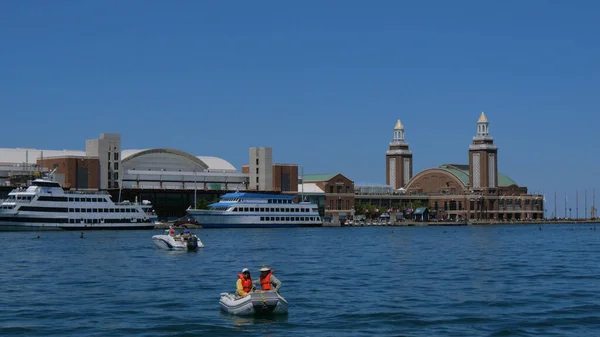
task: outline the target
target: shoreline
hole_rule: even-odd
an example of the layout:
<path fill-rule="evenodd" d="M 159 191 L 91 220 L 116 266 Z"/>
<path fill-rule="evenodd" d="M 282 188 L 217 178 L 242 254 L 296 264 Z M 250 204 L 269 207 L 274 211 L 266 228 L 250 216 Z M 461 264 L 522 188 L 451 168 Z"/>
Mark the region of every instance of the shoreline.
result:
<path fill-rule="evenodd" d="M 377 227 L 382 226 L 407 227 L 430 226 L 471 226 L 504 225 L 563 225 L 568 224 L 572 225 L 591 224 L 600 224 L 600 219 L 596 219 L 592 220 L 542 220 L 520 221 L 480 221 L 458 222 L 438 221 L 434 222 L 430 221 L 415 221 L 385 222 L 362 222 L 346 225 L 341 225 L 340 223 L 324 222 L 322 227 Z M 183 226 L 177 226 L 170 222 L 163 222 L 155 225 L 154 229 L 168 229 L 172 224 L 175 229 L 183 229 Z M 185 226 L 191 230 L 194 229 L 202 229 L 202 225 L 186 224 Z"/>
<path fill-rule="evenodd" d="M 417 226 L 474 226 L 481 225 L 479 226 L 493 225 L 542 225 L 589 224 L 600 224 L 600 219 L 595 219 L 591 220 L 541 220 L 519 221 L 462 221 L 458 222 L 438 221 L 435 222 L 431 221 L 411 221 L 389 222 L 360 222 L 346 225 L 342 225 L 339 223 L 323 223 L 323 227 L 361 227 L 384 226 L 406 227 Z"/>

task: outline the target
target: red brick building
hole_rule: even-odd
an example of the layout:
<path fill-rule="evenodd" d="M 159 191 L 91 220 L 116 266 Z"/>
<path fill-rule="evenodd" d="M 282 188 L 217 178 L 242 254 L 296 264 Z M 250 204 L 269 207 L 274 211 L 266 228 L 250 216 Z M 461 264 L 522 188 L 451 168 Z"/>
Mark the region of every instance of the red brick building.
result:
<path fill-rule="evenodd" d="M 63 157 L 51 157 L 37 160 L 37 164 L 41 167 L 46 168 L 50 171 L 56 169 L 55 174 L 64 176 L 64 182 L 61 182 L 62 187 L 67 189 L 71 188 L 76 189 L 99 189 L 100 179 L 99 175 L 100 169 L 99 159 L 96 157 L 88 157 L 67 156 Z"/>
<path fill-rule="evenodd" d="M 327 217 L 343 219 L 350 218 L 355 204 L 354 182 L 340 173 L 335 174 L 319 174 L 305 175 L 302 178 L 302 184 L 299 188 L 299 194 L 303 195 L 303 199 L 307 201 L 313 202 L 318 205 L 322 216 Z M 307 193 L 302 193 L 304 189 Z"/>

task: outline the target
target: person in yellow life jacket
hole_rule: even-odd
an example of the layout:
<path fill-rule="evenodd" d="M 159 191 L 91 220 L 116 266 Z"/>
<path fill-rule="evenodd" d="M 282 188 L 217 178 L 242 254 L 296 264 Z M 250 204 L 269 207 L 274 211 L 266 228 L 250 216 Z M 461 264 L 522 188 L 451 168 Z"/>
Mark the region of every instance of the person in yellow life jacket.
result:
<path fill-rule="evenodd" d="M 236 283 L 236 294 L 241 297 L 245 297 L 246 296 L 251 292 L 253 291 L 253 285 L 250 273 L 248 269 L 244 268 L 241 273 L 237 275 L 238 279 Z"/>
<path fill-rule="evenodd" d="M 255 281 L 255 285 L 260 286 L 263 291 L 274 291 L 278 292 L 282 285 L 281 281 L 280 281 L 273 275 L 273 271 L 265 265 L 260 269 L 260 276 L 259 280 Z"/>

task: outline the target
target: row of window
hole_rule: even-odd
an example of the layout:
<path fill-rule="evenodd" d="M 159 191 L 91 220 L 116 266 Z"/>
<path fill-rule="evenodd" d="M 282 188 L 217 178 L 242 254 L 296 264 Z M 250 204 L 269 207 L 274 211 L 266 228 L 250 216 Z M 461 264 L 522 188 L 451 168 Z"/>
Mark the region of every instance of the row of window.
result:
<path fill-rule="evenodd" d="M 14 202 L 15 200 L 20 201 L 30 201 L 35 197 L 32 195 L 19 195 L 15 196 L 10 196 L 5 200 L 9 202 Z"/>
<path fill-rule="evenodd" d="M 268 203 L 279 204 L 292 204 L 293 202 L 293 200 L 279 199 L 268 199 Z"/>
<path fill-rule="evenodd" d="M 108 200 L 104 198 L 83 198 L 73 197 L 69 197 L 68 200 L 70 202 L 108 202 Z"/>
<path fill-rule="evenodd" d="M 141 213 L 143 211 L 133 208 L 69 208 L 68 211 L 74 213 L 135 213 L 139 212 Z"/>
<path fill-rule="evenodd" d="M 120 219 L 69 219 L 69 221 L 68 222 L 73 224 L 76 223 L 97 224 L 104 223 L 108 224 L 109 223 L 126 223 L 137 222 L 138 219 L 122 218 Z M 148 220 L 141 220 L 138 222 L 148 222 Z"/>
<path fill-rule="evenodd" d="M 346 209 L 350 209 L 350 200 L 346 199 L 345 202 L 345 208 L 343 208 L 343 204 L 344 200 L 340 199 L 337 200 L 334 205 L 334 200 L 332 199 L 330 200 L 329 201 L 329 209 L 332 210 L 336 209 L 339 210 Z"/>
<path fill-rule="evenodd" d="M 297 222 L 312 221 L 320 221 L 320 217 L 260 217 L 260 221 L 282 221 L 286 222 L 293 221 Z"/>
<path fill-rule="evenodd" d="M 231 211 L 236 212 L 275 212 L 280 213 L 278 212 L 289 213 L 302 213 L 311 212 L 311 208 L 276 208 L 254 207 L 236 207 Z M 312 212 L 318 212 L 318 208 L 314 208 L 313 207 Z"/>
<path fill-rule="evenodd" d="M 343 194 L 343 187 L 345 187 L 345 193 L 351 193 L 350 190 L 350 185 L 337 185 L 339 186 L 335 186 L 335 193 L 341 194 L 342 192 Z M 334 193 L 334 186 L 329 186 L 329 193 Z"/>
<path fill-rule="evenodd" d="M 118 152 L 115 152 L 113 153 L 114 157 L 113 157 L 116 162 L 119 158 L 119 154 Z M 108 159 L 110 162 L 111 158 L 111 153 L 109 150 L 108 155 Z"/>

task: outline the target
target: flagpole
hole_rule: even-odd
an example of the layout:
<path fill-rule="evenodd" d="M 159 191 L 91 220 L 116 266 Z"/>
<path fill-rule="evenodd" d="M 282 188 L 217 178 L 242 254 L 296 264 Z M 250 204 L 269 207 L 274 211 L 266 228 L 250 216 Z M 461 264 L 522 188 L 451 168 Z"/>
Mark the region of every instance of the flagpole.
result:
<path fill-rule="evenodd" d="M 578 189 L 576 189 L 576 219 L 579 219 L 578 214 Z"/>
<path fill-rule="evenodd" d="M 568 215 L 567 212 L 567 205 L 568 201 L 567 198 L 567 194 L 565 191 L 564 211 L 564 217 L 565 219 L 569 218 L 566 216 Z"/>
<path fill-rule="evenodd" d="M 554 197 L 554 213 L 553 215 L 555 220 L 558 217 L 557 212 L 557 194 L 555 190 Z"/>
<path fill-rule="evenodd" d="M 584 218 L 587 219 L 587 189 L 585 189 L 585 209 Z"/>

